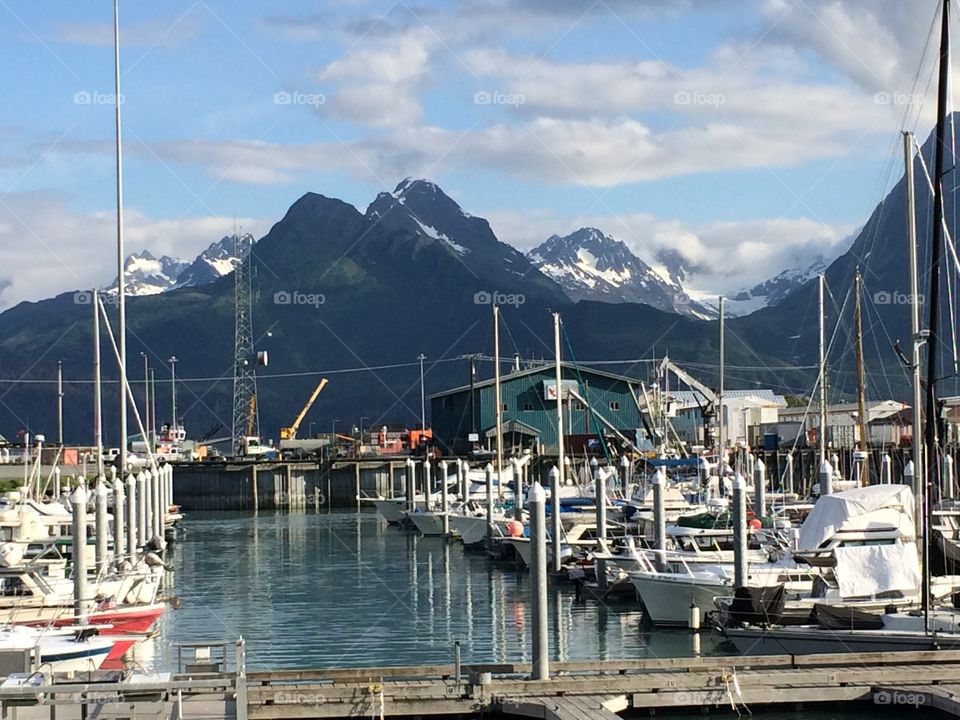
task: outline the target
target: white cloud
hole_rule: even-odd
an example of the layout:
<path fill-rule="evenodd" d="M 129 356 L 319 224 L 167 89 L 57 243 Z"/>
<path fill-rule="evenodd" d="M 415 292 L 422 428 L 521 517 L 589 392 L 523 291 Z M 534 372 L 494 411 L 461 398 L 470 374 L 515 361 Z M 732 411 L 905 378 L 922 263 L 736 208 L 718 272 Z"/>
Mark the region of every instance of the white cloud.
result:
<path fill-rule="evenodd" d="M 431 49 L 436 39 L 427 28 L 419 28 L 393 36 L 361 38 L 362 47 L 349 47 L 343 56 L 330 63 L 319 72 L 320 81 L 334 84 L 327 107 L 338 118 L 368 126 L 409 127 L 418 124 L 423 114 L 416 94 L 427 82 L 430 72 Z"/>
<path fill-rule="evenodd" d="M 34 300 L 55 295 L 69 289 L 82 289 L 109 284 L 116 276 L 116 220 L 113 211 L 82 213 L 72 210 L 62 196 L 49 193 L 5 193 L 0 209 L 0 311 L 24 300 Z M 212 217 L 173 219 L 151 218 L 133 207 L 125 210 L 125 237 L 127 253 L 149 250 L 154 256 L 167 255 L 191 259 L 213 242 L 232 232 L 234 218 Z M 268 226 L 265 220 L 245 218 L 235 221 L 258 238 Z"/>

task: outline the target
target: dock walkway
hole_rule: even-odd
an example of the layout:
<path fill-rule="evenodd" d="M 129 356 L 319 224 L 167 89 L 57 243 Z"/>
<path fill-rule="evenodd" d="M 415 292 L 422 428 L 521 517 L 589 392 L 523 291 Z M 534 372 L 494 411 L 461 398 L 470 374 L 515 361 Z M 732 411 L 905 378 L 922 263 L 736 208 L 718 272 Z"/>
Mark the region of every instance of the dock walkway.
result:
<path fill-rule="evenodd" d="M 0 687 L 0 715 L 4 718 L 141 717 L 197 717 L 265 720 L 275 718 L 434 717 L 448 715 L 471 716 L 492 712 L 546 720 L 615 720 L 621 711 L 655 712 L 659 709 L 750 708 L 758 705 L 862 701 L 880 705 L 930 707 L 960 718 L 960 650 L 892 653 L 708 657 L 553 663 L 549 680 L 530 681 L 530 664 L 453 665 L 291 670 L 246 673 L 242 664 L 233 672 L 167 676 L 163 681 L 88 683 L 60 679 L 56 684 L 38 681 L 16 687 Z"/>

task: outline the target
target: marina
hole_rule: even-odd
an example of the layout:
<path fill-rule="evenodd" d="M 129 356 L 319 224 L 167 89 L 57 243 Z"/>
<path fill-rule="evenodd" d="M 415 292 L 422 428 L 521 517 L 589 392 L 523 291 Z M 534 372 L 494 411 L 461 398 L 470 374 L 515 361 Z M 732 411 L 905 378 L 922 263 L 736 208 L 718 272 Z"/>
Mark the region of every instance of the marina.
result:
<path fill-rule="evenodd" d="M 939 0 L 921 63 L 939 39 L 928 82 L 937 88 L 935 128 L 924 144 L 905 121 L 895 143 L 904 174 L 844 252 L 737 292 L 728 277 L 749 271 L 768 231 L 737 229 L 739 262 L 720 272 L 716 249 L 689 228 L 657 219 L 640 233 L 658 238 L 649 265 L 612 237 L 587 226 L 522 251 L 497 239 L 488 220 L 470 215 L 431 181 L 407 177 L 361 210 L 346 202 L 307 191 L 260 240 L 240 225 L 193 261 L 128 252 L 126 229 L 147 217 L 138 206 L 125 219 L 120 0 L 112 0 L 112 28 L 58 25 L 54 33 L 112 49 L 113 95 L 76 91 L 73 105 L 111 105 L 113 144 L 101 142 L 115 187 L 116 282 L 0 311 L 0 420 L 13 441 L 0 435 L 0 719 L 209 720 L 348 718 L 611 720 L 656 716 L 903 718 L 960 716 L 960 413 L 960 370 L 954 290 L 960 291 L 960 260 L 951 235 L 957 200 L 943 182 L 955 160 L 950 90 L 951 0 Z M 388 9 L 377 22 L 350 22 L 353 46 L 312 72 L 332 94 L 275 92 L 271 103 L 349 124 L 382 104 L 415 125 L 423 111 L 412 86 L 446 82 L 427 71 L 437 43 L 456 53 L 415 11 L 400 3 L 435 38 L 424 41 Z M 282 185 L 303 169 L 328 171 L 332 155 L 314 138 L 275 166 L 236 167 L 252 149 L 260 164 L 274 154 L 273 124 L 253 142 L 224 145 L 138 138 L 137 162 L 227 154 L 231 163 L 175 223 L 131 228 L 131 238 L 180 233 L 186 214 L 222 181 Z M 551 77 L 580 77 L 556 65 L 532 80 L 527 133 L 581 123 L 573 155 L 619 130 L 555 117 L 538 89 Z M 369 119 L 383 134 L 376 156 L 433 169 L 471 130 L 433 160 L 424 149 L 443 135 L 437 125 L 406 149 L 389 145 L 404 123 L 391 116 Z M 252 17 L 262 43 L 316 41 L 315 21 Z M 672 66 L 658 58 L 595 84 L 597 90 L 687 74 L 690 57 Z M 518 63 L 507 46 L 490 54 L 471 47 L 474 80 Z M 630 137 L 611 149 L 678 138 L 692 128 L 657 130 L 631 120 Z M 146 59 L 193 7 L 155 39 L 150 19 L 125 27 Z M 682 90 L 671 105 L 718 113 L 726 97 Z M 524 94 L 478 91 L 472 105 L 524 105 Z M 369 34 L 373 43 L 404 34 L 407 41 L 346 57 Z M 368 171 L 361 136 L 335 139 Z M 169 410 L 157 408 L 156 370 L 169 374 Z M 687 292 L 683 283 L 706 272 L 724 288 Z M 515 78 L 518 85 L 588 13 L 592 7 Z M 483 143 L 501 144 L 509 124 L 494 122 Z M 133 75 L 132 103 L 156 87 Z M 446 18 L 459 28 L 483 22 L 482 13 Z M 649 172 L 662 161 L 643 153 L 632 162 Z M 520 149 L 507 145 L 489 156 L 500 165 Z M 643 206 L 624 205 L 623 216 L 648 218 Z M 80 355 L 86 375 L 65 380 Z M 721 75 L 732 73 L 772 27 Z M 549 150 L 567 168 L 581 160 Z M 191 18 L 176 45 L 199 28 Z M 892 339 L 909 325 L 908 345 Z M 449 9 L 429 7 L 431 22 Z M 14 284 L 0 276 L 0 297 Z"/>

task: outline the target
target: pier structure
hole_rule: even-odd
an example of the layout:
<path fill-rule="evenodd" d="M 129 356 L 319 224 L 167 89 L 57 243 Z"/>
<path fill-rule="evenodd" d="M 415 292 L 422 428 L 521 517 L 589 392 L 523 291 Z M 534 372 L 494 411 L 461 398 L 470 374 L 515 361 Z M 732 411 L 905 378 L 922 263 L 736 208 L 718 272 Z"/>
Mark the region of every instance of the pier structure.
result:
<path fill-rule="evenodd" d="M 960 651 L 811 655 L 704 657 L 551 663 L 549 678 L 533 679 L 534 668 L 528 663 L 306 669 L 247 672 L 242 641 L 237 643 L 235 665 L 227 670 L 226 653 L 192 645 L 192 658 L 172 674 L 98 673 L 90 677 L 56 678 L 35 674 L 29 681 L 17 675 L 0 685 L 0 710 L 3 716 L 28 720 L 40 718 L 198 717 L 249 720 L 333 718 L 480 716 L 490 713 L 555 720 L 616 720 L 622 712 L 655 714 L 664 710 L 700 712 L 714 708 L 752 710 L 760 706 L 834 706 L 853 702 L 940 710 L 949 716 L 960 717 Z"/>

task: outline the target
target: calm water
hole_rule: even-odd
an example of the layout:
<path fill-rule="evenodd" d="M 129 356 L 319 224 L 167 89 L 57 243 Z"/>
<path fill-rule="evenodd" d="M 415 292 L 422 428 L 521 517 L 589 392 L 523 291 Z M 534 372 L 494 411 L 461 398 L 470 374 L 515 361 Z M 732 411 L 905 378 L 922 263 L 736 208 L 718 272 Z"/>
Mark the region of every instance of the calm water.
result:
<path fill-rule="evenodd" d="M 161 625 L 161 638 L 138 654 L 138 660 L 147 666 L 171 668 L 176 664 L 175 643 L 245 638 L 250 669 L 451 663 L 454 642 L 459 640 L 464 663 L 530 660 L 529 575 L 508 564 L 492 565 L 483 554 L 465 553 L 461 545 L 423 537 L 387 525 L 374 513 L 335 512 L 296 514 L 190 514 L 170 558 L 176 569 L 171 592 L 181 599 L 181 608 L 166 613 Z M 603 605 L 591 600 L 576 603 L 572 587 L 551 593 L 551 646 L 554 660 L 639 658 L 688 655 L 691 651 L 689 633 L 642 630 L 640 608 L 632 604 Z M 701 641 L 703 653 L 718 652 L 719 639 L 706 633 Z"/>

